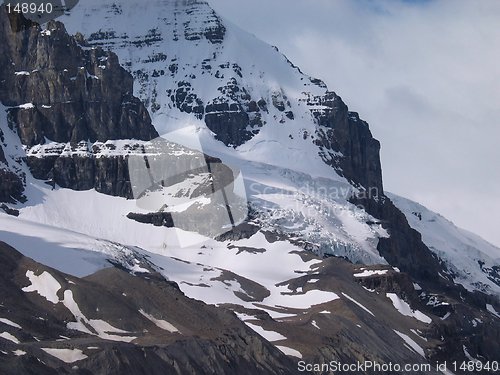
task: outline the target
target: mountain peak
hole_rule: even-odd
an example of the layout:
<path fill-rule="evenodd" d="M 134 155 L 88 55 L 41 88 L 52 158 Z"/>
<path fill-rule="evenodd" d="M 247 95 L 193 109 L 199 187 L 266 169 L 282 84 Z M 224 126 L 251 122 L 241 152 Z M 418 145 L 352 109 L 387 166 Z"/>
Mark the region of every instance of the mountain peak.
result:
<path fill-rule="evenodd" d="M 322 81 L 305 75 L 274 47 L 270 46 L 218 16 L 205 2 L 154 1 L 141 5 L 141 11 L 153 16 L 154 21 L 137 19 L 138 5 L 130 1 L 117 5 L 113 2 L 87 2 L 79 4 L 63 19 L 72 33 L 82 32 L 86 39 L 88 47 L 97 46 L 113 50 L 136 80 L 134 92 L 144 103 L 151 113 L 153 124 L 161 135 L 192 124 L 198 133 L 195 137 L 206 134 L 202 141 L 213 153 L 222 148 L 213 143 L 213 139 L 235 149 L 233 153 L 260 162 L 269 162 L 269 153 L 273 149 L 285 157 L 271 161 L 280 165 L 327 178 L 336 173 L 366 189 L 373 188 L 383 194 L 378 142 L 373 138 L 366 123 L 349 110 L 339 97 L 328 89 Z M 111 15 L 114 20 L 112 24 L 106 21 Z M 316 171 L 311 170 L 311 165 L 316 165 Z"/>

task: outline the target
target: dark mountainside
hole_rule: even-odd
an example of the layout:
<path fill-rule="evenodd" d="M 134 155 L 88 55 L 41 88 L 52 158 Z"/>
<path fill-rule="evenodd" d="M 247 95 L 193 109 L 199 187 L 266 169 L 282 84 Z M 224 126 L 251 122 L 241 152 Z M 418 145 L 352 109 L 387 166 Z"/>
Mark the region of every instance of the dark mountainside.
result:
<path fill-rule="evenodd" d="M 0 244 L 2 315 L 22 326 L 22 331 L 4 325 L 0 327 L 22 341 L 21 345 L 0 339 L 2 351 L 24 350 L 28 355 L 15 356 L 0 354 L 0 368 L 3 373 L 171 373 L 246 373 L 293 374 L 297 364 L 248 328 L 230 312 L 186 298 L 177 288 L 157 274 L 135 275 L 118 265 L 83 279 L 77 279 L 35 263 L 4 244 Z M 402 271 L 355 280 L 351 273 L 360 268 L 342 259 L 330 258 L 318 275 L 325 290 L 344 290 L 365 304 L 378 317 L 373 321 L 355 304 L 332 302 L 331 317 L 315 310 L 293 323 L 286 336 L 293 337 L 307 360 L 313 362 L 365 360 L 420 362 L 422 358 L 399 345 L 399 337 L 386 327 L 395 320 L 402 327 L 420 329 L 428 340 L 420 342 L 431 360 L 465 360 L 462 347 L 466 345 L 475 357 L 496 360 L 500 350 L 500 329 L 496 319 L 483 311 L 485 301 L 499 307 L 494 297 L 467 291 L 446 278 L 447 271 L 421 240 L 421 235 L 410 227 L 404 216 L 384 194 L 379 154 L 380 144 L 372 135 L 367 124 L 347 108 L 339 96 L 330 91 L 325 97 L 310 97 L 310 103 L 326 106 L 329 110 L 313 113 L 319 125 L 315 143 L 320 146 L 323 159 L 339 173 L 367 192 L 366 196 L 353 197 L 352 201 L 365 207 L 392 235 L 379 241 L 378 250 L 390 263 Z M 39 26 L 19 17 L 10 17 L 0 6 L 0 103 L 9 108 L 9 126 L 16 130 L 23 145 L 30 149 L 49 140 L 70 145 L 70 152 L 42 157 L 30 156 L 23 159 L 34 177 L 62 187 L 78 190 L 94 189 L 108 195 L 132 197 L 125 156 L 96 157 L 100 150 L 96 143 L 117 140 L 147 141 L 158 137 L 145 106 L 132 94 L 133 78 L 119 64 L 116 54 L 99 49 L 84 49 L 85 40 L 67 35 L 62 23 L 51 22 L 51 38 L 44 37 Z M 249 140 L 259 126 L 257 113 L 272 105 L 249 99 L 238 108 L 211 103 L 201 103 L 190 93 L 193 106 L 184 105 L 189 94 L 176 88 L 179 108 L 189 113 L 197 113 L 226 145 L 237 145 Z M 39 275 L 46 270 L 64 287 L 57 294 L 63 300 L 65 290 L 72 290 L 86 318 L 103 320 L 138 337 L 134 343 L 112 342 L 68 329 L 66 323 L 75 318 L 62 304 L 52 304 L 35 293 L 25 294 L 20 289 L 30 284 L 25 274 L 29 269 Z M 25 178 L 21 164 L 8 160 L 0 143 L 0 202 L 23 201 Z M 386 292 L 396 293 L 433 318 L 429 327 L 402 318 L 384 298 Z M 88 358 L 78 362 L 76 370 L 42 351 L 41 347 L 80 348 Z M 162 330 L 139 313 L 141 309 L 159 319 L 163 317 L 179 329 L 182 335 Z M 216 43 L 225 35 L 222 27 L 204 36 Z M 320 332 L 304 326 L 314 318 L 326 329 Z M 272 104 L 290 116 L 285 100 L 277 98 Z M 280 331 L 275 322 L 267 316 L 268 329 Z M 415 280 L 428 292 L 419 294 L 413 286 Z M 159 220 L 155 215 L 138 218 L 153 223 Z M 470 325 L 474 319 L 481 319 L 482 325 Z M 377 294 L 368 293 L 362 286 L 376 290 Z M 302 287 L 306 290 L 308 277 L 304 276 Z M 358 322 L 364 325 L 364 331 L 357 330 Z M 231 88 L 240 94 L 245 88 Z M 443 319 L 450 311 L 454 312 L 451 318 Z M 93 315 L 97 306 L 101 313 Z M 16 75 L 20 70 L 30 73 Z"/>
<path fill-rule="evenodd" d="M 1 316 L 22 327 L 22 329 L 1 322 L 2 330 L 23 341 L 21 346 L 7 340 L 0 340 L 0 373 L 5 374 L 63 374 L 67 373 L 86 374 L 193 374 L 207 373 L 234 374 L 235 369 L 242 374 L 266 373 L 271 374 L 297 374 L 294 363 L 272 345 L 256 334 L 230 312 L 185 297 L 175 284 L 166 281 L 160 275 L 152 273 L 132 275 L 123 269 L 112 267 L 82 279 L 63 274 L 24 257 L 14 249 L 0 242 L 0 280 Z M 36 293 L 25 293 L 20 289 L 31 285 L 25 275 L 30 271 L 38 275 L 50 274 L 62 287 L 57 291 L 58 303 L 51 302 Z M 79 349 L 89 357 L 79 361 L 76 367 L 70 363 L 65 364 L 43 350 L 48 348 L 65 349 Z M 80 321 L 62 302 L 68 300 L 69 290 L 80 309 L 89 334 L 68 329 L 65 322 Z M 92 324 L 91 319 L 100 319 L 127 332 L 116 334 L 112 341 L 101 339 Z M 6 356 L 4 352 L 20 350 L 28 354 Z M 177 332 L 164 323 L 163 329 L 157 325 L 164 319 L 176 328 Z M 133 344 L 119 341 L 121 336 L 126 341 L 129 336 L 136 337 Z"/>
<path fill-rule="evenodd" d="M 73 37 L 69 37 L 62 23 L 50 21 L 51 39 L 40 33 L 40 27 L 32 22 L 6 13 L 3 6 L 0 10 L 0 44 L 2 48 L 0 59 L 0 102 L 7 107 L 13 107 L 9 111 L 10 126 L 16 128 L 23 145 L 29 147 L 45 143 L 46 139 L 61 143 L 69 143 L 71 149 L 83 151 L 87 154 L 83 157 L 76 155 L 70 156 L 29 157 L 26 161 L 35 178 L 51 181 L 59 186 L 79 190 L 95 189 L 106 194 L 131 197 L 126 160 L 122 157 L 100 158 L 91 157 L 95 151 L 91 144 L 100 141 L 127 139 L 150 140 L 158 137 L 145 107 L 132 93 L 133 79 L 119 64 L 115 54 L 98 49 L 84 51 Z M 16 178 L 14 173 L 3 169 L 11 182 L 2 193 L 13 199 L 21 200 L 20 178 Z M 27 102 L 33 105 L 27 108 L 18 108 Z M 28 74 L 14 74 L 18 70 Z M 100 65 L 106 69 L 96 69 Z"/>

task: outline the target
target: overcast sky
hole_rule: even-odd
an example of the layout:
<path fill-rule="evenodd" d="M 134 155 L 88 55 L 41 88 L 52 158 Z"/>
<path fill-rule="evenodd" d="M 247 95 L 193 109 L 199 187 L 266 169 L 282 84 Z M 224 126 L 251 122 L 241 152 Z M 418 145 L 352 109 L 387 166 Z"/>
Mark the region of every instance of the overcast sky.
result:
<path fill-rule="evenodd" d="M 459 226 L 472 231 L 500 246 L 500 65 L 500 1 L 396 0 L 388 1 L 348 0 L 208 0 L 219 14 L 271 44 L 275 45 L 307 74 L 323 79 L 329 87 L 340 95 L 353 111 L 357 111 L 368 122 L 374 135 L 382 144 L 382 164 L 385 189 L 412 199 L 442 214 Z"/>
<path fill-rule="evenodd" d="M 271 44 L 275 45 L 307 74 L 323 79 L 329 87 L 340 95 L 353 111 L 357 111 L 368 122 L 375 137 L 381 141 L 383 176 L 386 190 L 413 199 L 442 214 L 459 226 L 476 233 L 500 247 L 500 1 L 426 0 L 208 0 L 219 14 Z"/>

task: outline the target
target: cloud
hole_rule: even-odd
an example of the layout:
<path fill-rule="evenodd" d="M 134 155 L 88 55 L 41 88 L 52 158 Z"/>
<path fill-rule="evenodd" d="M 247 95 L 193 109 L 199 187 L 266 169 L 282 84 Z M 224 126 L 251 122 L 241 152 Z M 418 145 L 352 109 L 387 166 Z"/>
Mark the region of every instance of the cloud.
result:
<path fill-rule="evenodd" d="M 472 1 L 464 0 L 449 1 L 443 0 L 409 1 L 331 0 L 210 0 L 211 5 L 222 15 L 271 44 L 275 45 L 306 73 L 322 79 L 345 100 L 349 107 L 369 122 L 373 133 L 381 141 L 383 170 L 386 189 L 415 200 L 453 220 L 456 224 L 479 234 L 500 247 L 500 235 L 497 226 L 500 209 L 500 146 L 500 67 L 500 2 L 495 0 Z"/>

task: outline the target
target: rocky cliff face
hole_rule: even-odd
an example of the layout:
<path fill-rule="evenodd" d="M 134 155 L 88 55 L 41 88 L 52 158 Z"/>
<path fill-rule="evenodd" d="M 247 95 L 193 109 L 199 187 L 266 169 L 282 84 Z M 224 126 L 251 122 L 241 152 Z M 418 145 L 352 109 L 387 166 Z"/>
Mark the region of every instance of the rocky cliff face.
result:
<path fill-rule="evenodd" d="M 23 195 L 24 189 L 23 181 L 21 177 L 15 173 L 9 170 L 5 166 L 0 166 L 0 202 L 14 203 L 17 201 L 22 201 L 25 199 Z"/>
<path fill-rule="evenodd" d="M 317 131 L 318 138 L 315 142 L 320 148 L 320 153 L 324 162 L 330 165 L 341 175 L 366 190 L 371 197 L 383 196 L 382 173 L 379 154 L 380 144 L 372 135 L 366 122 L 360 119 L 357 113 L 349 111 L 347 106 L 338 95 L 333 92 L 328 92 L 323 96 L 307 98 L 307 104 L 312 107 L 311 111 L 320 127 Z"/>
<path fill-rule="evenodd" d="M 44 32 L 37 24 L 7 15 L 3 7 L 0 15 L 2 55 L 0 62 L 2 86 L 0 92 L 0 99 L 5 106 L 12 107 L 10 111 L 12 119 L 18 127 L 18 132 L 23 144 L 29 147 L 50 140 L 55 142 L 102 141 L 113 139 L 132 139 L 149 140 L 157 136 L 147 112 L 138 99 L 133 96 L 133 78 L 120 66 L 116 55 L 98 48 L 85 50 L 79 46 L 76 39 L 69 36 L 62 23 L 50 22 Z"/>
<path fill-rule="evenodd" d="M 5 8 L 0 7 L 0 102 L 8 108 L 9 126 L 17 132 L 28 153 L 34 146 L 52 143 L 66 143 L 69 149 L 75 148 L 79 142 L 92 143 L 123 139 L 150 140 L 158 136 L 147 111 L 138 98 L 133 96 L 133 77 L 120 66 L 116 55 L 98 48 L 82 49 L 75 38 L 69 36 L 62 23 L 50 21 L 44 31 L 38 25 L 21 17 L 7 14 Z M 122 156 L 96 159 L 91 146 L 85 153 L 52 155 L 48 157 L 41 155 L 25 159 L 36 178 L 51 180 L 60 186 L 79 190 L 94 189 L 107 194 L 131 197 L 131 191 L 128 182 L 126 158 Z M 4 196 L 0 200 L 19 199 L 20 180 L 4 170 L 3 184 L 9 184 L 2 191 Z"/>

